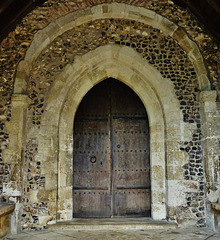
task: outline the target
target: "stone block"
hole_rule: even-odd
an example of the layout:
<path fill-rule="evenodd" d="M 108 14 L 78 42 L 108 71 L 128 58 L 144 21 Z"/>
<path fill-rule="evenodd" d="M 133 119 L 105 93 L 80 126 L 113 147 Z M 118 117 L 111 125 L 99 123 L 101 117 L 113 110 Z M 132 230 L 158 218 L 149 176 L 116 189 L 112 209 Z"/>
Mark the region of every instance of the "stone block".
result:
<path fill-rule="evenodd" d="M 211 91 L 202 91 L 200 94 L 200 101 L 201 103 L 208 102 L 215 102 L 217 97 L 217 92 L 213 90 Z"/>
<path fill-rule="evenodd" d="M 179 42 L 184 39 L 187 35 L 186 33 L 182 28 L 178 27 L 174 33 L 172 34 L 174 35 L 172 35 L 175 40 Z"/>
<path fill-rule="evenodd" d="M 46 174 L 45 177 L 46 180 L 45 185 L 45 189 L 48 190 L 53 190 L 57 188 L 57 182 L 58 182 L 57 178 L 57 174 L 53 174 L 49 173 L 50 174 Z"/>
<path fill-rule="evenodd" d="M 36 60 L 36 59 L 39 55 L 42 50 L 42 49 L 46 48 L 46 47 L 50 42 L 50 40 L 47 34 L 41 31 L 40 31 L 36 33 L 34 39 L 31 44 L 31 47 L 29 47 L 26 53 L 25 58 L 26 61 L 31 63 L 31 62 Z M 39 45 L 40 43 L 40 47 Z"/>
<path fill-rule="evenodd" d="M 185 152 L 178 150 L 180 151 L 177 151 L 167 152 L 167 165 L 174 166 L 179 166 L 181 167 L 188 162 L 188 154 Z"/>
<path fill-rule="evenodd" d="M 179 43 L 186 53 L 189 54 L 196 46 L 194 42 L 187 37 L 186 38 L 186 34 L 185 37 L 182 38 Z"/>
<path fill-rule="evenodd" d="M 164 166 L 165 165 L 164 160 L 164 153 L 163 151 L 159 152 L 155 151 L 152 151 L 151 154 L 151 165 L 154 166 L 160 165 Z M 155 143 L 151 144 L 154 145 L 154 144 Z M 163 148 L 163 146 L 160 147 Z"/>
<path fill-rule="evenodd" d="M 179 33 L 179 29 L 177 25 L 171 21 L 166 18 L 162 18 L 159 25 L 159 29 L 163 31 L 165 33 L 171 36 L 178 41 L 179 41 L 178 36 L 179 38 L 181 34 Z"/>
<path fill-rule="evenodd" d="M 15 206 L 12 204 L 0 204 L 0 238 L 4 237 L 5 236 L 11 232 L 11 215 L 14 210 Z"/>
<path fill-rule="evenodd" d="M 154 180 L 160 180 L 164 178 L 164 173 L 165 171 L 163 167 L 159 165 L 155 165 L 151 167 L 151 172 L 152 170 L 151 175 L 151 179 Z"/>
<path fill-rule="evenodd" d="M 167 148 L 167 152 L 178 152 L 180 148 L 179 142 L 177 141 L 167 141 L 167 146 L 166 144 Z"/>

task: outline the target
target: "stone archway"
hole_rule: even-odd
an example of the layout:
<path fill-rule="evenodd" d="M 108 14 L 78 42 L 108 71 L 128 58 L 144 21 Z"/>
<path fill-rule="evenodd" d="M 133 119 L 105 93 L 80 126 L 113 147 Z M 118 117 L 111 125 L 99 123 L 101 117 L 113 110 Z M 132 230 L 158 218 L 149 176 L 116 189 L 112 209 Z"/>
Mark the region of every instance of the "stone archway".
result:
<path fill-rule="evenodd" d="M 152 169 L 152 185 L 153 189 L 152 200 L 152 218 L 159 220 L 168 217 L 167 206 L 177 206 L 185 203 L 185 191 L 193 192 L 197 186 L 197 181 L 193 188 L 190 182 L 182 184 L 183 176 L 182 167 L 186 162 L 187 154 L 180 151 L 179 143 L 186 137 L 191 136 L 189 132 L 194 127 L 182 122 L 182 116 L 179 109 L 179 103 L 175 94 L 172 83 L 147 63 L 133 50 L 127 47 L 107 46 L 95 49 L 80 57 L 76 56 L 73 63 L 67 65 L 63 71 L 58 73 L 45 103 L 45 111 L 42 117 L 41 129 L 35 134 L 36 127 L 27 130 L 34 133 L 39 142 L 39 151 L 37 158 L 49 159 L 53 158 L 53 173 L 50 177 L 46 172 L 46 180 L 52 178 L 58 185 L 58 193 L 54 186 L 47 187 L 45 192 L 52 189 L 54 203 L 56 194 L 58 200 L 57 209 L 52 214 L 59 220 L 72 219 L 72 164 L 71 164 L 73 140 L 70 134 L 71 128 L 67 130 L 67 126 L 73 121 L 76 109 L 84 95 L 96 84 L 106 78 L 111 77 L 117 78 L 132 88 L 140 97 L 149 113 L 150 123 L 152 153 L 151 157 Z M 15 85 L 15 93 L 20 94 L 26 91 L 26 79 L 33 64 L 41 50 L 56 38 L 56 30 L 61 27 L 61 34 L 73 26 L 82 24 L 92 19 L 121 17 L 116 9 L 117 4 L 107 5 L 103 7 L 93 7 L 94 12 L 90 13 L 85 17 L 81 15 L 73 21 L 72 14 L 56 20 L 57 25 L 52 24 L 37 34 L 28 52 L 24 61 L 19 64 Z M 134 7 L 126 7 L 122 4 L 124 12 L 127 18 L 146 23 L 168 34 L 179 43 L 187 53 L 196 70 L 200 89 L 209 89 L 210 86 L 206 75 L 206 71 L 200 54 L 197 47 L 180 28 L 166 19 L 148 10 L 139 11 Z M 20 101 L 26 106 L 27 102 L 25 97 L 14 95 L 14 106 Z M 172 192 L 172 188 L 177 182 L 180 187 L 177 192 Z M 174 160 L 178 160 L 178 167 L 174 166 Z M 175 168 L 179 168 L 178 175 L 175 175 Z M 23 137 L 23 130 L 19 129 L 19 134 Z M 164 92 L 164 88 L 169 92 L 169 96 Z M 18 140 L 21 147 L 22 137 Z M 43 41 L 38 40 L 44 35 Z M 37 52 L 32 56 L 37 47 Z M 158 173 L 162 176 L 159 180 Z M 102 10 L 106 9 L 106 15 Z M 50 122 L 51 127 L 47 129 Z M 114 7 L 114 13 L 111 12 Z"/>
<path fill-rule="evenodd" d="M 150 66 L 133 50 L 127 47 L 105 46 L 97 49 L 77 59 L 73 65 L 68 65 L 61 75 L 57 78 L 56 83 L 52 89 L 45 109 L 45 113 L 42 119 L 42 123 L 50 121 L 51 124 L 55 126 L 58 120 L 59 136 L 59 141 L 57 145 L 59 149 L 58 154 L 58 203 L 57 214 L 58 220 L 72 220 L 72 165 L 73 143 L 72 133 L 73 131 L 73 123 L 76 110 L 84 95 L 97 83 L 109 77 L 113 77 L 125 83 L 138 94 L 146 108 L 149 115 L 149 122 L 151 138 L 151 146 L 152 152 L 150 157 L 151 165 L 152 207 L 152 219 L 157 220 L 165 219 L 167 216 L 166 208 L 169 200 L 168 194 L 169 190 L 166 183 L 166 150 L 165 145 L 168 140 L 170 145 L 174 141 L 166 137 L 166 131 L 175 119 L 176 124 L 181 124 L 181 120 L 177 101 L 172 87 L 172 83 L 162 77 L 159 72 Z M 163 92 L 164 86 L 168 87 L 171 94 L 167 95 Z M 47 125 L 41 127 L 41 133 L 45 132 Z M 164 109 L 163 105 L 165 106 L 169 101 L 169 108 Z M 183 153 L 181 162 L 185 159 Z M 174 116 L 174 112 L 178 113 Z M 56 100 L 56 105 L 53 104 Z M 173 147 L 172 151 L 176 150 Z"/>
<path fill-rule="evenodd" d="M 26 89 L 27 85 L 26 79 L 29 75 L 33 64 L 44 49 L 57 37 L 74 27 L 79 26 L 85 23 L 99 19 L 104 19 L 113 18 L 124 19 L 124 18 L 140 22 L 148 25 L 159 30 L 176 40 L 187 54 L 192 62 L 196 72 L 199 85 L 201 90 L 210 90 L 210 83 L 207 74 L 202 55 L 196 43 L 191 40 L 183 29 L 166 18 L 148 9 L 141 8 L 121 3 L 112 3 L 110 4 L 104 4 L 96 6 L 86 10 L 82 9 L 75 16 L 75 12 L 70 13 L 59 18 L 37 33 L 34 38 L 25 56 L 24 60 L 19 63 L 15 80 L 14 93 L 22 93 Z"/>

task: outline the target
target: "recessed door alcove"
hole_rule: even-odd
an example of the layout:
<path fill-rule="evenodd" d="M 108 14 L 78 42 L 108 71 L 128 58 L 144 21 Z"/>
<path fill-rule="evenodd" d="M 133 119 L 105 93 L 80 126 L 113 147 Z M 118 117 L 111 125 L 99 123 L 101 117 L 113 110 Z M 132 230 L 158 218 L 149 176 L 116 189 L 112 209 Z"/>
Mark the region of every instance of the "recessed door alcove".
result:
<path fill-rule="evenodd" d="M 73 164 L 73 217 L 110 217 L 114 216 L 133 217 L 151 217 L 150 160 L 149 127 L 147 114 L 143 104 L 135 92 L 132 91 L 128 86 L 121 82 L 112 78 L 108 78 L 95 86 L 87 93 L 80 104 L 76 113 L 74 124 L 74 141 Z"/>
<path fill-rule="evenodd" d="M 99 48 L 83 56 L 83 59 L 79 58 L 73 65 L 69 65 L 62 74 L 59 75 L 54 86 L 51 90 L 49 99 L 48 99 L 44 117 L 42 121 L 46 122 L 51 121 L 58 121 L 59 136 L 58 141 L 58 180 L 57 203 L 57 221 L 61 221 L 72 220 L 73 216 L 74 203 L 73 198 L 73 177 L 74 169 L 73 162 L 74 144 L 73 137 L 76 112 L 87 93 L 101 82 L 111 77 L 123 83 L 135 92 L 141 100 L 147 112 L 149 124 L 150 140 L 150 159 L 151 213 L 152 220 L 161 220 L 166 218 L 167 214 L 166 206 L 167 202 L 166 171 L 165 154 L 166 156 L 165 142 L 166 138 L 165 134 L 166 122 L 172 115 L 169 110 L 178 111 L 179 106 L 172 91 L 172 84 L 167 79 L 163 79 L 159 73 L 144 61 L 144 59 L 138 55 L 138 53 L 127 47 L 112 46 L 108 45 Z M 163 109 L 162 104 L 170 102 L 169 108 Z M 169 89 L 170 95 L 164 94 L 164 88 Z M 46 124 L 44 129 L 43 125 L 40 130 L 45 131 Z M 174 117 L 176 122 L 180 115 Z M 59 97 L 54 98 L 58 93 Z M 55 100 L 57 104 L 53 104 Z"/>

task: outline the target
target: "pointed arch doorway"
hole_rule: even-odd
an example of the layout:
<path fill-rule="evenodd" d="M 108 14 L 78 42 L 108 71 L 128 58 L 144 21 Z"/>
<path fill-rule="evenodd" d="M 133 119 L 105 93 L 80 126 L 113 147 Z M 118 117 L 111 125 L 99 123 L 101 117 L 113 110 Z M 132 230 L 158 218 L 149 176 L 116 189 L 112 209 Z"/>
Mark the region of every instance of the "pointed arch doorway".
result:
<path fill-rule="evenodd" d="M 76 113 L 74 124 L 74 141 L 73 164 L 73 217 L 110 217 L 114 216 L 133 217 L 151 217 L 150 160 L 149 127 L 147 114 L 143 104 L 137 95 L 126 85 L 112 78 L 108 78 L 95 86 L 87 93 L 80 104 Z"/>

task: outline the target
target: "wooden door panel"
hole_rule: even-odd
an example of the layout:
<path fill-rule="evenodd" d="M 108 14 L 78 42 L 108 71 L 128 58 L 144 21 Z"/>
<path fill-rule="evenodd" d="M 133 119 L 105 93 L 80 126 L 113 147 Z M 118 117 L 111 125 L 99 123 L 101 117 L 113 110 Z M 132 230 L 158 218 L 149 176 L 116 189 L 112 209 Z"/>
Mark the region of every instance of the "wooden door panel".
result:
<path fill-rule="evenodd" d="M 110 131 L 108 114 L 109 110 L 109 100 L 106 91 L 107 90 L 106 83 L 102 83 L 101 85 L 98 85 L 88 93 L 81 103 L 76 115 L 74 126 L 74 145 L 73 178 L 73 217 L 110 217 L 111 211 L 110 180 Z"/>
<path fill-rule="evenodd" d="M 96 167 L 96 165 L 95 165 L 90 168 L 84 169 L 86 168 L 80 168 L 81 170 L 76 169 L 78 168 L 74 168 L 73 175 L 74 175 L 73 179 L 74 183 L 74 189 L 95 189 L 102 190 L 100 189 L 107 190 L 109 189 L 109 169 L 104 167 Z"/>
<path fill-rule="evenodd" d="M 146 120 L 136 120 L 114 120 L 112 126 L 113 124 L 114 138 L 113 142 L 114 166 L 114 178 L 118 185 L 126 184 L 124 180 L 132 186 L 150 186 L 150 178 L 149 153 L 148 132 L 146 128 Z M 131 125 L 135 127 L 135 130 L 128 129 Z"/>
<path fill-rule="evenodd" d="M 145 145 L 146 141 L 146 137 L 148 138 L 149 133 L 146 125 L 147 121 L 147 117 L 133 117 L 132 119 L 124 117 L 114 117 L 113 120 L 113 132 L 116 142 L 118 137 L 119 139 L 120 137 L 124 139 L 121 143 L 125 146 L 126 143 L 128 145 L 125 147 L 129 147 L 129 144 L 135 146 L 139 147 L 141 146 L 145 149 L 143 150 L 148 150 L 149 146 Z"/>
<path fill-rule="evenodd" d="M 140 171 L 150 171 L 149 166 L 147 166 L 144 162 L 146 158 L 146 155 L 148 158 L 148 154 L 147 154 L 142 150 L 139 151 L 139 152 L 135 150 L 132 150 L 132 152 L 128 150 L 114 150 L 114 168 L 117 169 L 129 169 L 133 171 Z M 134 159 L 134 161 L 123 161 L 123 159 L 127 159 L 129 158 Z"/>
<path fill-rule="evenodd" d="M 147 115 L 144 106 L 136 94 L 128 87 L 119 81 L 112 79 L 108 79 L 94 87 L 86 96 L 81 103 L 76 115 L 74 126 L 74 146 L 73 177 L 73 199 L 74 203 L 73 212 L 73 217 L 110 217 L 110 215 L 121 216 L 150 216 L 150 175 L 149 152 L 149 131 Z"/>
<path fill-rule="evenodd" d="M 102 150 L 100 151 L 106 151 L 105 147 L 108 142 L 109 144 L 109 126 L 108 119 L 102 121 L 98 121 L 92 120 L 84 122 L 78 122 L 81 120 L 77 120 L 75 128 L 74 139 L 74 145 L 78 153 L 86 150 L 88 152 L 96 151 L 95 152 Z M 108 150 L 109 152 L 109 147 Z"/>
<path fill-rule="evenodd" d="M 73 162 L 74 173 L 73 177 L 74 181 L 74 188 L 88 188 L 109 189 L 109 173 L 110 171 L 109 166 L 110 146 L 109 125 L 108 121 L 96 121 L 94 120 L 85 122 L 77 120 L 75 124 L 74 145 L 75 150 L 74 153 L 74 164 Z"/>
<path fill-rule="evenodd" d="M 111 206 L 110 201 L 111 200 L 110 195 L 108 189 L 107 191 L 93 190 L 75 190 L 73 195 L 74 207 L 74 217 L 110 217 Z"/>
<path fill-rule="evenodd" d="M 133 169 L 128 169 L 118 169 L 114 171 L 114 179 L 117 184 L 115 189 L 120 188 L 126 187 L 131 188 L 150 188 L 150 186 L 148 176 L 148 172 L 140 169 L 135 169 L 133 172 Z"/>
<path fill-rule="evenodd" d="M 113 213 L 117 216 L 150 216 L 150 179 L 149 156 L 149 142 L 148 121 L 145 109 L 142 103 L 136 94 L 129 88 L 119 83 L 114 82 L 113 85 L 118 86 L 112 89 L 112 100 L 111 109 L 112 119 L 111 123 L 112 131 L 113 166 Z"/>
<path fill-rule="evenodd" d="M 118 216 L 131 216 L 129 215 L 138 216 L 150 216 L 150 190 L 150 170 L 149 163 L 148 136 L 142 137 L 140 141 L 136 140 L 136 136 L 126 132 L 122 134 L 114 135 L 113 142 L 113 177 L 114 211 L 114 215 Z M 120 189 L 124 189 L 124 195 L 118 194 L 120 193 Z M 136 191 L 143 189 L 144 193 L 140 194 Z M 113 132 L 114 130 L 114 121 L 113 123 Z"/>
<path fill-rule="evenodd" d="M 150 216 L 150 200 L 149 196 L 150 194 L 150 190 L 148 189 L 121 189 L 123 190 L 118 190 L 114 195 L 114 215 L 117 216 L 138 217 L 146 216 Z"/>
<path fill-rule="evenodd" d="M 107 122 L 103 123 L 103 122 L 98 121 L 97 125 L 94 125 L 94 132 L 91 127 L 89 133 L 87 131 L 86 124 L 76 124 L 76 129 L 81 129 L 79 134 L 76 133 L 74 148 L 75 148 L 74 154 L 73 171 L 73 199 L 74 203 L 73 208 L 73 217 L 110 217 L 111 210 L 110 181 L 110 138 L 109 134 L 106 130 Z M 99 132 L 96 131 L 98 127 Z"/>

